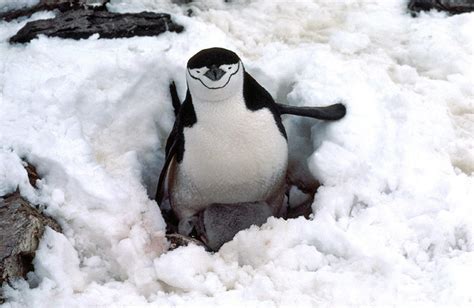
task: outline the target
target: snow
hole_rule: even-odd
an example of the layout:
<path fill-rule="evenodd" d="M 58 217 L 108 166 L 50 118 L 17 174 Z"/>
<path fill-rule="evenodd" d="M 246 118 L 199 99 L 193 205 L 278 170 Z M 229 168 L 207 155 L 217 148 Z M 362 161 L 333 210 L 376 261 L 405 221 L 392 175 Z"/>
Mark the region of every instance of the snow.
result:
<path fill-rule="evenodd" d="M 9 45 L 6 40 L 29 20 L 51 17 L 54 13 L 39 13 L 26 20 L 0 22 L 0 194 L 18 189 L 25 198 L 40 205 L 63 226 L 64 235 L 47 229 L 34 261 L 36 271 L 27 278 L 3 287 L 8 307 L 36 307 L 124 305 L 149 306 L 291 306 L 389 305 L 472 306 L 473 268 L 474 132 L 474 14 L 449 16 L 434 11 L 412 18 L 405 11 L 406 1 L 237 1 L 196 1 L 180 7 L 171 1 L 114 1 L 108 6 L 112 11 L 131 12 L 146 10 L 170 12 L 186 29 L 182 34 L 168 33 L 155 37 L 101 40 L 96 36 L 78 41 L 41 37 L 25 45 Z M 264 226 L 243 231 L 213 255 L 194 245 L 168 252 L 164 232 L 165 224 L 154 201 L 148 196 L 153 196 L 163 157 L 164 141 L 174 121 L 168 86 L 169 79 L 175 79 L 182 98 L 185 90 L 184 69 L 187 59 L 200 49 L 217 45 L 235 50 L 242 58 L 246 68 L 279 102 L 302 106 L 321 106 L 342 100 L 349 110 L 345 119 L 331 123 L 291 117 L 284 118 L 290 141 L 290 167 L 302 181 L 313 182 L 312 175 L 322 183 L 315 196 L 312 220 L 270 218 Z M 20 159 L 31 161 L 42 177 L 36 192 L 29 184 Z M 1 7 L 31 5 L 33 1 L 3 1 Z M 188 7 L 195 15 L 187 18 Z"/>

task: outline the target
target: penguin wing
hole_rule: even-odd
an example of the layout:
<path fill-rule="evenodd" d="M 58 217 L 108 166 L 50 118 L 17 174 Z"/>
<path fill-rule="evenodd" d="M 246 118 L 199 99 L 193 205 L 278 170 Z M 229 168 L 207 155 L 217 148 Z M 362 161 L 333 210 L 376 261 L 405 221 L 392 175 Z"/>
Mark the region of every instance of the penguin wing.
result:
<path fill-rule="evenodd" d="M 173 107 L 175 116 L 176 117 L 178 116 L 180 108 L 181 108 L 181 102 L 178 95 L 175 83 L 174 81 L 171 81 L 169 87 Z"/>
<path fill-rule="evenodd" d="M 173 80 L 169 86 L 174 112 L 176 118 L 174 123 L 173 128 L 168 137 L 165 148 L 165 162 L 161 170 L 155 198 L 155 199 L 160 207 L 165 194 L 165 183 L 168 172 L 168 170 L 172 160 L 177 152 L 177 146 L 179 142 L 179 131 L 180 115 L 181 103 L 177 93 L 176 86 Z"/>
<path fill-rule="evenodd" d="M 178 136 L 178 119 L 176 119 L 173 129 L 170 134 L 167 140 L 165 151 L 165 162 L 160 173 L 155 199 L 160 207 L 165 194 L 165 183 L 170 165 L 173 159 L 177 152 Z"/>
<path fill-rule="evenodd" d="M 279 110 L 280 114 L 288 114 L 306 117 L 309 117 L 322 120 L 332 120 L 330 121 L 338 120 L 344 117 L 346 113 L 346 107 L 341 103 L 335 104 L 323 107 L 299 107 L 280 104 L 276 104 Z"/>
<path fill-rule="evenodd" d="M 343 104 L 339 103 L 323 107 L 298 107 L 275 103 L 271 95 L 249 74 L 245 71 L 244 80 L 244 96 L 248 110 L 257 110 L 265 107 L 270 109 L 276 118 L 278 124 L 278 117 L 284 114 L 288 114 L 306 117 L 309 117 L 322 120 L 338 120 L 344 117 L 346 113 L 346 108 Z"/>
<path fill-rule="evenodd" d="M 183 157 L 184 147 L 184 136 L 183 131 L 184 127 L 190 127 L 197 121 L 192 102 L 191 96 L 188 89 L 184 102 L 181 104 L 177 95 L 174 85 L 170 85 L 170 89 L 173 102 L 173 106 L 175 110 L 176 118 L 173 128 L 167 140 L 165 150 L 165 162 L 161 171 L 157 189 L 155 199 L 160 207 L 165 194 L 165 188 L 166 178 L 168 174 L 168 170 L 173 159 L 176 158 L 177 162 L 181 161 Z"/>

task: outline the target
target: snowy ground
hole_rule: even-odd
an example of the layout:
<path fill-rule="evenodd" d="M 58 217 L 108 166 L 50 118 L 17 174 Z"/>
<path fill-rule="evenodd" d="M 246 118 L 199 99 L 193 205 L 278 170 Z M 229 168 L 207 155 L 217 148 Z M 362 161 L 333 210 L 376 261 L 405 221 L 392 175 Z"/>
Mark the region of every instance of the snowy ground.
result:
<path fill-rule="evenodd" d="M 270 306 L 401 305 L 473 306 L 474 264 L 473 244 L 474 156 L 474 13 L 448 17 L 442 13 L 424 13 L 415 19 L 406 14 L 404 0 L 292 1 L 194 1 L 191 5 L 195 17 L 186 17 L 187 9 L 163 0 L 115 1 L 109 6 L 114 11 L 127 12 L 147 10 L 168 12 L 187 29 L 182 34 L 168 33 L 157 37 L 99 40 L 95 37 L 79 41 L 41 37 L 26 45 L 10 46 L 6 40 L 28 21 L 0 22 L 0 195 L 19 186 L 24 197 L 45 205 L 45 212 L 59 220 L 65 235 L 47 230 L 34 262 L 36 270 L 25 280 L 4 287 L 8 307 L 69 307 L 115 305 L 173 305 L 184 306 L 223 305 Z M 326 105 L 343 98 L 349 110 L 345 119 L 335 123 L 286 118 L 293 163 L 307 164 L 312 174 L 324 184 L 316 194 L 313 219 L 270 219 L 264 226 L 244 231 L 214 255 L 194 246 L 167 252 L 163 221 L 155 202 L 151 200 L 163 158 L 162 147 L 174 120 L 167 86 L 170 79 L 176 80 L 181 94 L 185 91 L 184 69 L 187 59 L 199 49 L 220 45 L 236 51 L 243 59 L 246 69 L 282 103 L 311 106 Z M 20 156 L 36 164 L 43 179 L 37 192 L 30 186 L 21 165 Z M 19 1 L 0 0 L 0 4 L 18 8 Z M 52 13 L 38 13 L 28 20 L 50 17 Z"/>

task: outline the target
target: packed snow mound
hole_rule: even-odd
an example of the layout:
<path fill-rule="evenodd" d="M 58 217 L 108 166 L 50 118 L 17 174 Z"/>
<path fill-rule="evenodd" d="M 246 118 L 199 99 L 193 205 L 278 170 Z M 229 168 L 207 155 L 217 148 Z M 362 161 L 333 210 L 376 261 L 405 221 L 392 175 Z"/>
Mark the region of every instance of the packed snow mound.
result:
<path fill-rule="evenodd" d="M 405 11 L 406 0 L 297 1 L 197 1 L 180 6 L 170 1 L 112 0 L 108 9 L 119 12 L 166 11 L 187 29 L 182 34 L 168 33 L 155 37 L 102 40 L 95 36 L 79 41 L 41 37 L 25 45 L 9 45 L 7 40 L 29 20 L 51 17 L 54 13 L 37 13 L 30 18 L 0 24 L 0 193 L 7 193 L 18 187 L 25 198 L 43 205 L 45 212 L 58 220 L 65 234 L 47 230 L 34 260 L 36 271 L 26 279 L 3 287 L 8 307 L 40 307 L 108 305 L 174 305 L 183 306 L 226 305 L 275 306 L 432 304 L 439 305 L 472 305 L 473 266 L 474 132 L 474 13 L 451 16 L 430 11 L 412 19 Z M 289 133 L 291 163 L 305 182 L 317 179 L 323 184 L 316 193 L 311 221 L 302 218 L 287 220 L 271 218 L 261 228 L 253 227 L 240 233 L 213 255 L 194 245 L 167 252 L 165 225 L 153 196 L 163 158 L 164 143 L 174 119 L 168 85 L 174 79 L 182 98 L 186 88 L 184 71 L 187 59 L 201 49 L 214 46 L 232 49 L 242 57 L 246 69 L 281 103 L 302 106 L 323 106 L 343 100 L 349 110 L 344 120 L 329 123 L 287 116 L 284 123 Z M 35 191 L 29 184 L 20 159 L 31 161 L 42 177 Z M 6 2 L 10 6 L 21 7 L 34 1 Z"/>

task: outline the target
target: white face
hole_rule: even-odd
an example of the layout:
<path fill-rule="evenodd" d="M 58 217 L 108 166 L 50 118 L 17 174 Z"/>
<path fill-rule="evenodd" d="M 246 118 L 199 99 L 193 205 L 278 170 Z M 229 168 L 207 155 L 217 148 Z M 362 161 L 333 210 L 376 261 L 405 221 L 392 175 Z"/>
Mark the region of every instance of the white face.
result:
<path fill-rule="evenodd" d="M 242 65 L 240 62 L 233 64 L 223 64 L 218 67 L 214 66 L 211 68 L 206 67 L 189 69 L 187 71 L 187 78 L 188 86 L 192 96 L 207 101 L 216 101 L 225 99 L 235 94 L 235 92 L 242 89 L 243 79 L 243 72 Z"/>

